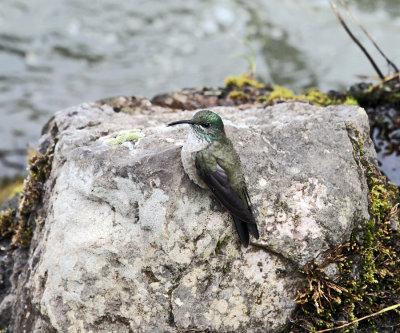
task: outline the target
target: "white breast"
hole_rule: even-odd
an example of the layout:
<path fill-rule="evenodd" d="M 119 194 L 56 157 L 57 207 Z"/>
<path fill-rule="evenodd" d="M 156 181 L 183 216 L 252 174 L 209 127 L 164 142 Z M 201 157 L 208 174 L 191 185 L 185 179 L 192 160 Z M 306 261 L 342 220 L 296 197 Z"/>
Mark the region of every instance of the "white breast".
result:
<path fill-rule="evenodd" d="M 200 150 L 205 149 L 210 143 L 205 141 L 199 140 L 199 139 L 192 130 L 191 130 L 188 136 L 187 140 L 182 148 L 181 154 L 182 162 L 185 171 L 191 180 L 199 186 L 203 188 L 207 188 L 207 186 L 202 179 L 198 176 L 197 169 L 195 165 L 195 161 L 196 153 Z"/>

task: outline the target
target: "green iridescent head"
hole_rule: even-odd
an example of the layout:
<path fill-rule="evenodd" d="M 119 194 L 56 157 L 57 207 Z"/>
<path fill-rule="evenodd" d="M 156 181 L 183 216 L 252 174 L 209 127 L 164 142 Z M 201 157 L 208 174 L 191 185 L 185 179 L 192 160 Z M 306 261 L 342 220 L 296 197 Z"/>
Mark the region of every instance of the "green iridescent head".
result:
<path fill-rule="evenodd" d="M 190 124 L 192 129 L 198 138 L 204 140 L 208 141 L 212 141 L 217 140 L 219 136 L 225 134 L 224 129 L 224 125 L 222 120 L 220 116 L 213 112 L 209 110 L 203 110 L 198 112 L 194 115 L 192 119 L 188 120 L 184 120 L 173 122 L 167 125 L 170 126 L 180 124 Z"/>

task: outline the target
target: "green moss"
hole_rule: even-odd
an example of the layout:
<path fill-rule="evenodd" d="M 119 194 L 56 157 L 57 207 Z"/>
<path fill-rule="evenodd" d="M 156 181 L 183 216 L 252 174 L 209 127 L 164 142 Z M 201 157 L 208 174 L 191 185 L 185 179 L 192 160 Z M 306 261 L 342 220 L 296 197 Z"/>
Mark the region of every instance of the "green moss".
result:
<path fill-rule="evenodd" d="M 293 91 L 281 86 L 273 86 L 273 91 L 269 94 L 268 99 L 269 103 L 270 102 L 277 100 L 284 100 L 291 99 L 295 96 Z"/>
<path fill-rule="evenodd" d="M 223 269 L 222 274 L 222 276 L 224 276 L 231 270 L 232 264 L 230 261 L 228 262 L 227 262 Z"/>
<path fill-rule="evenodd" d="M 356 162 L 363 171 L 366 177 L 369 191 L 369 204 L 370 220 L 366 222 L 363 230 L 355 229 L 349 243 L 335 249 L 330 254 L 326 262 L 320 265 L 309 264 L 303 272 L 307 281 L 307 286 L 299 293 L 298 302 L 302 305 L 295 321 L 313 329 L 317 328 L 327 328 L 339 326 L 343 321 L 350 322 L 400 302 L 400 236 L 398 232 L 392 230 L 390 220 L 400 221 L 397 206 L 399 199 L 397 188 L 388 182 L 375 165 L 369 162 L 363 147 L 364 142 L 359 132 L 352 123 L 346 121 L 346 127 L 354 150 L 353 155 Z M 344 332 L 353 332 L 355 328 L 361 331 L 374 331 L 385 325 L 389 328 L 392 323 L 400 322 L 400 315 L 394 311 L 389 311 L 383 315 L 371 317 L 356 324 L 345 328 Z M 337 263 L 340 269 L 339 281 L 333 282 L 323 273 L 323 267 L 332 262 Z"/>
<path fill-rule="evenodd" d="M 20 176 L 16 177 L 12 179 L 6 178 L 1 179 L 0 182 L 0 206 L 5 202 L 13 197 L 21 191 L 23 186 L 23 181 L 24 177 Z"/>
<path fill-rule="evenodd" d="M 316 88 L 310 88 L 294 98 L 296 100 L 303 101 L 301 100 L 307 101 L 314 105 L 325 107 L 331 105 L 343 104 L 350 105 L 358 105 L 357 100 L 350 96 L 346 96 L 343 98 L 338 98 L 332 97 L 328 94 L 320 91 Z"/>
<path fill-rule="evenodd" d="M 219 254 L 224 243 L 223 241 L 219 240 L 218 240 L 214 250 L 215 254 Z"/>
<path fill-rule="evenodd" d="M 122 131 L 110 138 L 105 138 L 107 139 L 103 143 L 109 146 L 116 146 L 128 141 L 134 141 L 144 136 L 143 135 L 139 130 L 128 130 L 126 131 Z"/>
<path fill-rule="evenodd" d="M 278 86 L 273 86 L 273 91 L 271 91 L 268 97 L 268 102 L 283 101 L 290 102 L 301 101 L 305 101 L 311 104 L 319 106 L 324 107 L 331 105 L 343 104 L 350 105 L 357 105 L 357 101 L 353 97 L 349 96 L 345 96 L 344 98 L 336 98 L 332 97 L 328 94 L 320 91 L 316 88 L 311 88 L 305 91 L 299 95 L 295 95 L 294 92 L 284 87 Z"/>
<path fill-rule="evenodd" d="M 382 221 L 388 213 L 392 206 L 392 202 L 397 192 L 393 189 L 394 190 L 388 190 L 385 186 L 380 180 L 379 178 L 371 177 L 370 182 L 371 189 L 369 193 L 370 205 L 370 213 L 375 216 L 379 223 Z"/>
<path fill-rule="evenodd" d="M 343 104 L 348 105 L 359 105 L 358 101 L 353 97 L 351 96 L 347 96 L 344 102 L 343 103 Z"/>
<path fill-rule="evenodd" d="M 246 102 L 249 100 L 249 96 L 243 92 L 241 91 L 233 91 L 231 92 L 230 92 L 227 98 L 235 101 Z"/>
<path fill-rule="evenodd" d="M 9 210 L 1 211 L 0 214 L 0 229 L 1 237 L 3 238 L 8 236 L 12 234 L 16 228 L 15 222 L 15 211 L 11 209 L 7 209 Z"/>
<path fill-rule="evenodd" d="M 28 162 L 29 166 L 29 174 L 24 184 L 19 201 L 19 214 L 21 219 L 26 220 L 40 199 L 41 197 L 42 186 L 44 182 L 48 177 L 50 175 L 52 159 L 53 155 L 48 154 L 42 155 L 44 154 L 33 153 Z"/>
<path fill-rule="evenodd" d="M 360 157 L 364 156 L 365 152 L 364 145 L 364 140 L 361 135 L 360 133 L 354 125 L 350 122 L 345 122 L 346 128 L 348 132 L 353 148 L 353 156 L 356 160 Z"/>
<path fill-rule="evenodd" d="M 32 236 L 35 224 L 35 215 L 31 218 L 32 213 L 34 212 L 42 197 L 43 186 L 50 174 L 52 165 L 54 146 L 45 154 L 35 153 L 31 153 L 28 161 L 29 167 L 29 174 L 24 183 L 20 194 L 17 215 L 18 222 L 15 226 L 15 230 L 13 232 L 12 242 L 19 246 L 28 245 Z"/>
<path fill-rule="evenodd" d="M 292 91 L 282 86 L 276 85 L 272 86 L 272 91 L 270 86 L 265 86 L 264 84 L 254 80 L 252 75 L 244 74 L 238 76 L 229 76 L 225 81 L 225 85 L 228 91 L 232 91 L 228 94 L 228 99 L 244 103 L 250 100 L 256 100 L 259 102 L 267 102 L 271 103 L 280 102 L 290 102 L 303 101 L 315 105 L 323 107 L 340 104 L 351 105 L 358 105 L 357 100 L 349 94 L 331 93 L 325 93 L 320 91 L 316 88 L 310 88 L 297 95 Z M 266 88 L 261 90 L 249 89 L 249 87 L 254 88 Z M 250 96 L 248 95 L 249 90 L 251 90 Z"/>
<path fill-rule="evenodd" d="M 33 233 L 35 222 L 35 217 L 31 219 L 31 216 L 41 199 L 43 184 L 50 175 L 53 155 L 53 151 L 54 147 L 53 146 L 48 154 L 30 153 L 28 161 L 29 169 L 29 174 L 23 183 L 19 180 L 18 184 L 14 186 L 14 193 L 20 192 L 18 209 L 14 210 L 8 210 L 0 213 L 0 230 L 2 238 L 12 236 L 12 240 L 13 244 L 20 246 L 29 244 L 31 238 Z"/>
<path fill-rule="evenodd" d="M 257 81 L 253 79 L 247 74 L 241 74 L 243 75 L 235 76 L 230 76 L 226 78 L 225 82 L 225 86 L 230 89 L 239 89 L 248 86 L 259 88 L 263 88 L 264 84 Z"/>
<path fill-rule="evenodd" d="M 296 97 L 297 100 L 304 100 L 308 101 L 312 104 L 320 106 L 326 106 L 330 105 L 337 104 L 335 100 L 331 99 L 328 94 L 320 92 L 317 88 L 311 88 L 307 90 L 302 94 Z"/>

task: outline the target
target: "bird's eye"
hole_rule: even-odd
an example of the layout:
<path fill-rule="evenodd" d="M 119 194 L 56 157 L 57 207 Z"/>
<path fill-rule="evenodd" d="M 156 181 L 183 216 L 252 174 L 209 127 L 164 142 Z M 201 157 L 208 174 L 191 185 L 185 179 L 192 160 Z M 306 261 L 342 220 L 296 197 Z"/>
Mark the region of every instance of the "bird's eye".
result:
<path fill-rule="evenodd" d="M 205 124 L 202 124 L 200 125 L 204 128 L 206 128 L 210 127 L 210 123 L 203 123 Z"/>

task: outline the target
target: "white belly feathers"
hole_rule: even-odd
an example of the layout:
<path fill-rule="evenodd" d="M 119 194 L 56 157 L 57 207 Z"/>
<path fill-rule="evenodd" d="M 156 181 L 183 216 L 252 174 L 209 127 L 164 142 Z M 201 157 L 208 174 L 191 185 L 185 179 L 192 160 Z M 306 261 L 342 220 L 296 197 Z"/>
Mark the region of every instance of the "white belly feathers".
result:
<path fill-rule="evenodd" d="M 207 188 L 207 186 L 204 182 L 198 175 L 197 169 L 195 165 L 195 161 L 196 153 L 200 150 L 205 149 L 210 143 L 206 141 L 199 140 L 199 139 L 192 130 L 191 130 L 185 143 L 182 148 L 181 154 L 182 162 L 185 171 L 191 180 L 199 186 L 203 188 Z"/>

